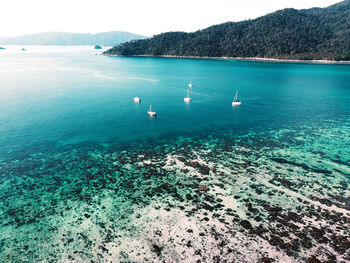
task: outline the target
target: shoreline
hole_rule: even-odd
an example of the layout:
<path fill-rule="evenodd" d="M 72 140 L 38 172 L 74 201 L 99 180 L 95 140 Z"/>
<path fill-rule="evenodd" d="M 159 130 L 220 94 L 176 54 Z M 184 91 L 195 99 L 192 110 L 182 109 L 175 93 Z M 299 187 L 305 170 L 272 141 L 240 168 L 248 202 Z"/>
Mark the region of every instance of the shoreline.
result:
<path fill-rule="evenodd" d="M 289 59 L 268 58 L 252 57 L 217 57 L 195 56 L 185 56 L 163 55 L 132 55 L 128 56 L 116 55 L 102 54 L 103 56 L 118 57 L 140 57 L 161 58 L 177 58 L 198 59 L 216 59 L 229 60 L 246 61 L 267 62 L 288 63 L 293 63 L 314 64 L 350 64 L 350 61 L 345 61 L 323 60 L 311 60 Z"/>

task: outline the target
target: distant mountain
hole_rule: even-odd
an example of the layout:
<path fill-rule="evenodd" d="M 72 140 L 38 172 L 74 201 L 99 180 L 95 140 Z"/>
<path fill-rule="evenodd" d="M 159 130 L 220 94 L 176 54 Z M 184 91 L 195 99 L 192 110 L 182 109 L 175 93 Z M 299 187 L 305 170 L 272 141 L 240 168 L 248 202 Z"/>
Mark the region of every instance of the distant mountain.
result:
<path fill-rule="evenodd" d="M 341 60 L 350 60 L 350 0 L 347 0 L 326 8 L 315 8 L 302 10 L 286 9 L 275 12 L 256 19 L 234 23 L 230 22 L 214 26 L 191 33 L 179 32 L 171 32 L 160 34 L 148 39 L 136 40 L 121 44 L 105 52 L 106 55 L 116 55 L 129 56 L 140 55 L 163 56 L 187 56 L 210 57 L 249 57 L 295 59 L 301 59 L 305 60 L 314 59 Z"/>
<path fill-rule="evenodd" d="M 15 37 L 4 37 L 0 38 L 0 44 L 4 45 L 6 44 L 29 45 L 97 45 L 112 46 L 117 45 L 124 42 L 136 39 L 142 39 L 146 37 L 144 36 L 135 34 L 127 32 L 115 31 L 106 32 L 94 34 L 82 33 L 55 32 L 48 32 L 28 35 L 24 35 Z"/>

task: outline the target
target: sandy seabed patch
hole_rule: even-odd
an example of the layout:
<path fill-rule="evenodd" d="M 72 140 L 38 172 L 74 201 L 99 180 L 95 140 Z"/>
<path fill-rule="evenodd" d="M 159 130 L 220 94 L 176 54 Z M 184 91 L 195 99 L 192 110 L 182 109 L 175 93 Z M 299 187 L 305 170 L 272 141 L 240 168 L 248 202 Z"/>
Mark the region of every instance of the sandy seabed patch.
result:
<path fill-rule="evenodd" d="M 184 138 L 152 148 L 132 147 L 124 151 L 83 150 L 79 149 L 54 154 L 34 153 L 19 159 L 0 159 L 0 262 L 343 262 L 350 261 L 350 198 L 349 183 L 350 159 L 345 146 L 350 144 L 349 127 L 345 126 L 340 130 L 303 127 L 298 131 L 287 129 L 276 132 L 268 131 L 248 134 L 241 136 L 231 133 L 210 136 L 206 138 Z"/>

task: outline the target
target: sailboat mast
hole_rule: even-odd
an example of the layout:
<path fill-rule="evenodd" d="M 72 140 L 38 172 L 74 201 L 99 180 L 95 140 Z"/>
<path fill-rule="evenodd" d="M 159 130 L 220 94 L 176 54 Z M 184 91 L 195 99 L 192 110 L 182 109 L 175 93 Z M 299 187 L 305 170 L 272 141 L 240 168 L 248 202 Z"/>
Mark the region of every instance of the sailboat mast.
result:
<path fill-rule="evenodd" d="M 237 91 L 235 96 L 234 99 L 235 103 L 238 99 L 238 91 Z"/>

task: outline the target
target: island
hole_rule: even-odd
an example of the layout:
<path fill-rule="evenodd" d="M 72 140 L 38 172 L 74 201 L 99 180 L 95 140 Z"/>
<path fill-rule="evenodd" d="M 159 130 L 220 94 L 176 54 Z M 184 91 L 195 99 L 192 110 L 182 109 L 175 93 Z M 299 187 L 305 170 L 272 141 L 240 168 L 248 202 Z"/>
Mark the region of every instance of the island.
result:
<path fill-rule="evenodd" d="M 248 20 L 240 22 L 229 22 L 209 27 L 205 29 L 190 33 L 182 32 L 169 32 L 160 34 L 147 39 L 135 40 L 120 44 L 104 52 L 103 55 L 124 56 L 149 56 L 182 57 L 204 57 L 256 59 L 316 60 L 337 61 L 350 61 L 350 0 L 346 0 L 326 8 L 314 8 L 302 10 L 290 9 L 280 10 L 253 20 Z"/>
<path fill-rule="evenodd" d="M 94 34 L 84 33 L 57 32 L 46 32 L 34 34 L 15 36 L 17 37 L 0 37 L 0 43 L 3 45 L 86 45 L 93 46 L 97 43 L 104 46 L 112 46 L 117 45 L 124 42 L 129 41 L 136 39 L 142 39 L 146 37 L 144 36 L 128 32 L 118 31 L 111 31 L 109 32 L 102 32 Z"/>
<path fill-rule="evenodd" d="M 0 50 L 6 49 L 4 47 L 0 47 Z"/>
<path fill-rule="evenodd" d="M 95 45 L 94 49 L 101 49 L 103 48 L 99 45 Z"/>

